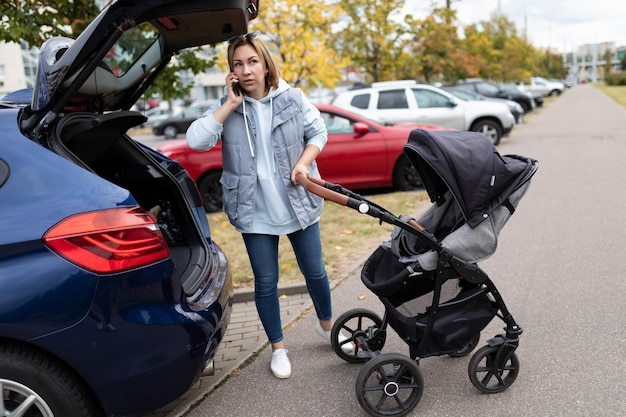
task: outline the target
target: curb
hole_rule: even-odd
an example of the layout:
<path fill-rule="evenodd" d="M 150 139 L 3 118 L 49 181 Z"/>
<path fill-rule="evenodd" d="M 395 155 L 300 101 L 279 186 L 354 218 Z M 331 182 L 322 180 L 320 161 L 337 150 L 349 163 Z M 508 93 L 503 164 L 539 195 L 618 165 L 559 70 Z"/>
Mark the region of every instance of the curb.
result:
<path fill-rule="evenodd" d="M 279 295 L 290 295 L 306 293 L 307 291 L 306 282 L 297 282 L 295 283 L 285 284 L 279 285 Z M 241 303 L 245 302 L 254 301 L 254 288 L 239 288 L 234 290 L 233 297 L 233 303 Z"/>
<path fill-rule="evenodd" d="M 355 272 L 362 267 L 365 262 L 371 254 L 371 252 L 363 256 L 350 266 L 336 278 L 330 280 L 330 287 L 331 291 L 338 285 Z M 278 290 L 280 296 L 285 295 L 289 296 L 290 295 L 307 293 L 308 291 L 305 280 L 299 282 L 284 284 L 280 284 Z M 240 303 L 254 301 L 254 288 L 238 288 L 234 290 L 233 297 L 233 303 Z"/>

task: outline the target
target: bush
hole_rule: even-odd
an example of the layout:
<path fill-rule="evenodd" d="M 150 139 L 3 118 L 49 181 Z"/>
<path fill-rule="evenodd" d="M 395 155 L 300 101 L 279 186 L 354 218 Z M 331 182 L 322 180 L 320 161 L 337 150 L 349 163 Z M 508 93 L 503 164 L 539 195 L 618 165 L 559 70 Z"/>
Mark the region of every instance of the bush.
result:
<path fill-rule="evenodd" d="M 610 86 L 626 86 L 626 72 L 622 71 L 623 72 L 608 74 L 605 78 L 605 83 Z"/>

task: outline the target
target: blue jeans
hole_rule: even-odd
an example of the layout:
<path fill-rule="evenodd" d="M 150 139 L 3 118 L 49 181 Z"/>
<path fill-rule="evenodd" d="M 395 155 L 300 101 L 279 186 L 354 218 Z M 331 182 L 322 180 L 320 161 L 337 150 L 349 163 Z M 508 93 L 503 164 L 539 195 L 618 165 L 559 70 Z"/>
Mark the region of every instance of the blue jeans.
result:
<path fill-rule="evenodd" d="M 279 268 L 278 261 L 278 251 L 279 235 L 242 234 L 251 264 L 255 282 L 255 301 L 258 313 L 270 343 L 276 343 L 283 340 L 278 291 Z M 332 316 L 332 311 L 329 280 L 323 261 L 319 225 L 315 223 L 307 228 L 287 235 L 293 248 L 300 269 L 305 278 L 308 291 L 311 297 L 319 320 L 330 320 Z"/>

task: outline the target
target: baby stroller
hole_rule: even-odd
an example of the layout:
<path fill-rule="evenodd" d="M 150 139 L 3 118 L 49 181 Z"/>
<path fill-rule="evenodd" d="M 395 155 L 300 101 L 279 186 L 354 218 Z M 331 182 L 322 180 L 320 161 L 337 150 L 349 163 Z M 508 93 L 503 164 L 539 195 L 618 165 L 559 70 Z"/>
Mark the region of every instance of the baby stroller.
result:
<path fill-rule="evenodd" d="M 538 162 L 530 158 L 514 155 L 501 156 L 491 142 L 481 133 L 452 131 L 430 131 L 415 129 L 410 135 L 403 151 L 416 170 L 433 204 L 416 220 L 407 216 L 397 216 L 343 187 L 317 179 L 298 177 L 299 182 L 311 192 L 395 226 L 390 241 L 382 243 L 367 260 L 361 272 L 361 278 L 366 287 L 379 297 L 385 308 L 385 315 L 381 318 L 371 310 L 360 308 L 347 311 L 336 320 L 331 333 L 334 352 L 348 363 L 365 363 L 359 371 L 356 383 L 356 395 L 361 406 L 372 416 L 403 416 L 409 413 L 421 399 L 424 387 L 422 374 L 418 366 L 421 358 L 438 355 L 465 356 L 472 352 L 479 342 L 481 332 L 497 315 L 505 324 L 504 332 L 491 339 L 471 357 L 468 368 L 469 377 L 473 385 L 482 393 L 496 393 L 507 389 L 515 380 L 519 371 L 519 361 L 515 353 L 522 330 L 507 308 L 501 295 L 489 277 L 476 263 L 489 257 L 495 252 L 498 234 L 516 209 L 538 167 Z M 408 344 L 410 357 L 396 353 L 380 353 L 386 341 L 387 324 Z M 351 354 L 340 349 L 339 331 L 350 337 L 342 343 L 354 342 L 356 348 Z"/>

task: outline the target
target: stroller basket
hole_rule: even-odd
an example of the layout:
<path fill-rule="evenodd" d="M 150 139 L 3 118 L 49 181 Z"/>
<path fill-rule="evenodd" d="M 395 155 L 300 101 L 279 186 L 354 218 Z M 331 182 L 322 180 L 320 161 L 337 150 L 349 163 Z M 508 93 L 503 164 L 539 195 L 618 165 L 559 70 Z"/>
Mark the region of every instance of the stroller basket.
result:
<path fill-rule="evenodd" d="M 496 314 L 498 309 L 495 304 L 488 296 L 488 291 L 482 286 L 459 280 L 458 274 L 451 268 L 447 268 L 443 271 L 440 299 L 436 314 L 429 329 L 428 325 L 433 309 L 433 294 L 437 281 L 434 271 L 422 271 L 409 273 L 405 265 L 401 264 L 388 247 L 380 245 L 368 259 L 362 270 L 361 278 L 366 287 L 378 296 L 385 307 L 389 324 L 414 351 L 411 356 L 425 357 L 459 351 L 487 326 Z M 387 274 L 394 275 L 391 279 Z"/>

